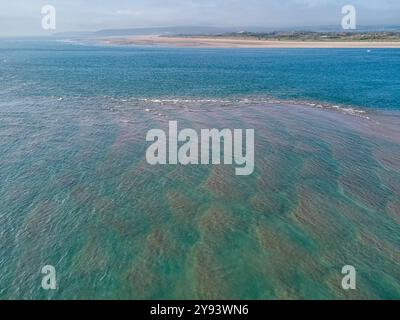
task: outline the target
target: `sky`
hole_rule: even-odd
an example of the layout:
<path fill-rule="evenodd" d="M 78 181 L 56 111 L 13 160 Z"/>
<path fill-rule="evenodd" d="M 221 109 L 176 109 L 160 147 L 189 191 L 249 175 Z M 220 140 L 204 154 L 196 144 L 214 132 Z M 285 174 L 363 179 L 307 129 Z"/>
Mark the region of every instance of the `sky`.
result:
<path fill-rule="evenodd" d="M 357 25 L 400 25 L 400 0 L 195 0 L 48 0 L 0 0 L 0 36 L 15 36 L 44 35 L 55 31 L 43 30 L 41 26 L 42 17 L 41 8 L 45 5 L 53 5 L 56 10 L 56 32 L 94 31 L 104 29 L 134 28 L 136 27 L 193 26 L 240 27 L 294 28 L 299 27 L 340 25 L 342 17 L 341 10 L 342 6 L 350 4 L 357 9 Z"/>

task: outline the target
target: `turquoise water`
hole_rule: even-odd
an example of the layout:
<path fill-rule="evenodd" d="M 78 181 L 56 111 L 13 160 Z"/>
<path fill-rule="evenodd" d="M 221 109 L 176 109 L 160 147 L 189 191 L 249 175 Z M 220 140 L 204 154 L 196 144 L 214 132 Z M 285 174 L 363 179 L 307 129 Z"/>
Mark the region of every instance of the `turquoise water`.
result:
<path fill-rule="evenodd" d="M 0 48 L 0 298 L 7 299 L 146 299 L 295 299 L 400 299 L 400 292 L 400 88 L 400 50 L 367 50 L 193 49 L 105 46 L 33 40 L 1 40 Z M 255 128 L 255 173 L 248 177 L 235 176 L 233 166 L 149 166 L 145 160 L 147 130 L 154 128 L 167 128 L 169 120 L 177 120 L 180 128 Z M 56 267 L 58 286 L 56 292 L 41 289 L 41 267 L 49 264 Z M 349 263 L 357 269 L 357 291 L 344 291 L 341 287 L 341 268 Z"/>

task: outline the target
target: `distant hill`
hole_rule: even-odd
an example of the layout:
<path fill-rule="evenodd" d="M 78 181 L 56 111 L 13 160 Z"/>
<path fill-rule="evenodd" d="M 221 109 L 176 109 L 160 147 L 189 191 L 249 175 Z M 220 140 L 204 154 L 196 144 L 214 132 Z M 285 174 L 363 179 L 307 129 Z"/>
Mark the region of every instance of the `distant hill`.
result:
<path fill-rule="evenodd" d="M 213 27 L 191 26 L 158 27 L 135 28 L 123 29 L 105 29 L 94 32 L 73 32 L 55 33 L 54 36 L 61 37 L 115 37 L 124 36 L 147 35 L 214 35 L 232 33 L 246 32 L 255 33 L 267 33 L 277 31 L 282 31 L 291 32 L 298 31 L 321 32 L 339 32 L 343 31 L 340 26 L 334 25 L 336 26 L 326 26 L 316 27 L 310 26 L 281 28 L 259 27 Z M 400 26 L 360 26 L 353 32 L 363 32 L 400 31 Z"/>
<path fill-rule="evenodd" d="M 140 35 L 166 35 L 183 34 L 181 33 L 197 35 L 198 34 L 213 34 L 231 32 L 236 32 L 240 30 L 236 28 L 203 27 L 190 27 L 179 26 L 175 27 L 160 27 L 142 28 L 120 29 L 107 29 L 98 31 L 93 34 L 99 36 L 117 36 Z"/>

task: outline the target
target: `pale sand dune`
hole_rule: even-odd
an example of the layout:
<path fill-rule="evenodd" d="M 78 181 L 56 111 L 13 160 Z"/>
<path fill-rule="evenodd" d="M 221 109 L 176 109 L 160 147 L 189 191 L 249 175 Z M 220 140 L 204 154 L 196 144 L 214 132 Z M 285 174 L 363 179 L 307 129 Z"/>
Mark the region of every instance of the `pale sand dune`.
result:
<path fill-rule="evenodd" d="M 355 42 L 343 42 L 325 41 L 321 42 L 313 41 L 290 41 L 268 40 L 252 40 L 240 39 L 218 38 L 186 37 L 171 37 L 149 36 L 131 36 L 133 37 L 110 38 L 101 40 L 104 43 L 110 44 L 133 45 L 155 45 L 181 47 L 194 47 L 217 48 L 400 48 L 400 42 Z"/>

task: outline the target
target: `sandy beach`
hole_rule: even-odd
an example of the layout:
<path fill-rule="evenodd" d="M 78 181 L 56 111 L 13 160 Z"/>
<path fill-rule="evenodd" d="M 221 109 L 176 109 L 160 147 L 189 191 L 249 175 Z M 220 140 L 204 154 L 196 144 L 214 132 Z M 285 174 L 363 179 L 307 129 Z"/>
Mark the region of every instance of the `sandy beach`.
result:
<path fill-rule="evenodd" d="M 255 40 L 241 39 L 219 38 L 193 37 L 173 37 L 151 36 L 133 36 L 131 37 L 123 37 L 102 39 L 101 42 L 108 44 L 133 45 L 150 45 L 159 46 L 213 48 L 400 48 L 400 42 L 376 42 L 356 41 L 352 42 L 348 41 L 291 41 L 269 40 Z"/>

